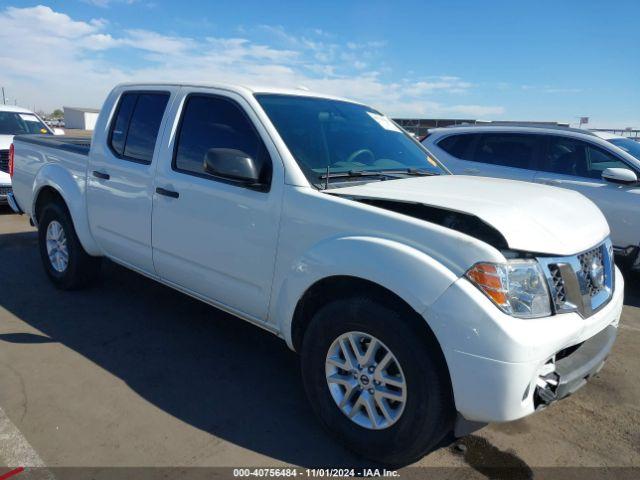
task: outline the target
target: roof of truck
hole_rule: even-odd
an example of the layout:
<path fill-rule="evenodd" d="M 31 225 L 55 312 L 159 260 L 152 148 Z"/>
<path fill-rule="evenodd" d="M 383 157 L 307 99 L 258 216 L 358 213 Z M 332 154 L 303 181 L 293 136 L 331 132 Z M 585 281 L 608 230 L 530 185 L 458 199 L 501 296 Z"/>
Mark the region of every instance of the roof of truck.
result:
<path fill-rule="evenodd" d="M 304 86 L 300 86 L 292 88 L 288 88 L 276 86 L 235 84 L 221 83 L 193 82 L 158 82 L 146 83 L 136 82 L 134 83 L 124 83 L 119 85 L 119 87 L 139 87 L 162 86 L 178 86 L 193 87 L 214 88 L 228 90 L 239 93 L 260 94 L 269 94 L 292 95 L 330 99 L 344 101 L 352 103 L 362 103 L 353 100 L 337 96 L 312 91 Z"/>

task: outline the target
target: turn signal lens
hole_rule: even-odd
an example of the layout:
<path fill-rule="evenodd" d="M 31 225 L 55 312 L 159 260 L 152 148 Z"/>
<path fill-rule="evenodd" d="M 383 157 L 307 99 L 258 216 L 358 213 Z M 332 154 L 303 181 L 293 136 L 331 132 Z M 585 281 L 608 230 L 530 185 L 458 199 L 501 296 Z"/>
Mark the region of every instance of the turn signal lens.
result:
<path fill-rule="evenodd" d="M 485 263 L 481 263 L 474 265 L 467 273 L 467 277 L 491 299 L 499 306 L 504 307 L 508 307 L 507 292 L 503 272 L 499 270 L 495 264 Z"/>
<path fill-rule="evenodd" d="M 500 308 L 504 312 L 510 315 L 521 318 L 536 318 L 551 315 L 551 301 L 545 277 L 537 261 L 533 260 L 515 259 L 504 264 L 484 263 L 479 263 L 475 265 L 466 273 L 466 277 Z"/>

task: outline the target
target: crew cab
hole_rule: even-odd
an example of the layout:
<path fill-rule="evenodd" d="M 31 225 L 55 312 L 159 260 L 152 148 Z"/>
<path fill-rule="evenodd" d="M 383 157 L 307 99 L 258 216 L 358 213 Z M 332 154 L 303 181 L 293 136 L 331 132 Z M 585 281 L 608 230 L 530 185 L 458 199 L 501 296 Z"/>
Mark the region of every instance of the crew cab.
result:
<path fill-rule="evenodd" d="M 623 277 L 614 265 L 608 225 L 598 208 L 579 193 L 549 186 L 504 180 L 453 175 L 423 146 L 377 110 L 355 102 L 300 90 L 251 88 L 234 85 L 130 84 L 116 86 L 105 101 L 92 140 L 22 135 L 14 139 L 12 206 L 38 226 L 39 247 L 46 275 L 61 289 L 84 288 L 97 274 L 104 257 L 273 332 L 300 354 L 304 388 L 321 423 L 357 453 L 395 466 L 412 462 L 432 449 L 451 431 L 460 436 L 487 423 L 520 419 L 574 392 L 602 367 L 615 339 L 623 302 Z"/>

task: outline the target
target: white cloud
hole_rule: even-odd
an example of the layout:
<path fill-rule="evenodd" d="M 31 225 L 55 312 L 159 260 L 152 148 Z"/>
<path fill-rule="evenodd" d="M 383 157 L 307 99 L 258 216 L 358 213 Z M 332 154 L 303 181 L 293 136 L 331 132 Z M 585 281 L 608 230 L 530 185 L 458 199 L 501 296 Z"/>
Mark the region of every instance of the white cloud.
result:
<path fill-rule="evenodd" d="M 106 8 L 110 6 L 114 3 L 121 3 L 132 4 L 137 2 L 139 0 L 82 0 L 86 3 L 102 8 Z"/>
<path fill-rule="evenodd" d="M 414 116 L 458 116 L 471 117 L 501 115 L 504 107 L 464 103 L 446 104 L 434 96 L 467 93 L 475 87 L 472 83 L 455 76 L 435 76 L 389 80 L 393 72 L 384 64 L 380 51 L 387 44 L 379 40 L 341 43 L 332 33 L 312 29 L 305 35 L 295 35 L 280 26 L 260 26 L 256 29 L 268 37 L 259 42 L 253 40 L 249 33 L 257 30 L 244 27 L 239 37 L 192 38 L 139 29 L 117 31 L 106 21 L 99 19 L 87 21 L 76 20 L 47 6 L 28 8 L 9 7 L 0 12 L 0 65 L 0 83 L 5 86 L 10 97 L 17 98 L 26 105 L 49 110 L 64 104 L 99 106 L 110 89 L 117 83 L 125 81 L 162 81 L 223 82 L 293 87 L 304 85 L 312 89 L 368 103 L 391 115 Z M 91 0 L 106 5 L 110 0 Z"/>

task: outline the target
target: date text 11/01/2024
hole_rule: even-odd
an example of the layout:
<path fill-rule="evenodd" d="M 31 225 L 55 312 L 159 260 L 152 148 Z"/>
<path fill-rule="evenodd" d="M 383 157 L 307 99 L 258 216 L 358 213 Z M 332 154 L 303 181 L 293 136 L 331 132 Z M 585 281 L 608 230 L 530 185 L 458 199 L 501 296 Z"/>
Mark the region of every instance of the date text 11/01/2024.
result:
<path fill-rule="evenodd" d="M 373 477 L 399 477 L 399 473 L 395 470 L 372 468 L 364 468 L 360 469 L 348 468 L 308 469 L 284 468 L 259 468 L 251 469 L 245 468 L 243 469 L 233 469 L 233 476 L 237 478 L 248 477 L 294 477 L 323 478 Z"/>

